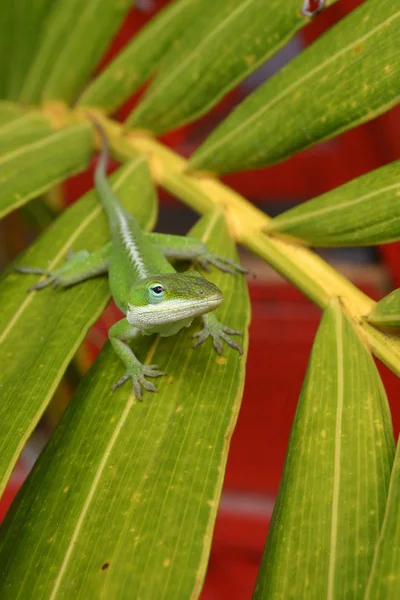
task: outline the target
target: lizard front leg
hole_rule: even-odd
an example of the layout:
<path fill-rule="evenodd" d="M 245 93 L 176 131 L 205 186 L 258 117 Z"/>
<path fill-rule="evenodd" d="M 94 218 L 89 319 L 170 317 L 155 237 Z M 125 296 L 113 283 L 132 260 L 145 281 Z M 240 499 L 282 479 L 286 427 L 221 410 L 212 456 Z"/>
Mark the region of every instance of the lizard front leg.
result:
<path fill-rule="evenodd" d="M 223 348 L 222 341 L 224 341 L 230 346 L 235 349 L 241 354 L 243 353 L 241 346 L 231 339 L 231 335 L 243 336 L 242 332 L 226 327 L 220 322 L 215 314 L 213 312 L 202 315 L 203 323 L 203 329 L 192 336 L 197 339 L 193 345 L 194 349 L 195 348 L 209 337 L 211 337 L 213 341 L 213 346 L 220 355 Z"/>
<path fill-rule="evenodd" d="M 158 377 L 164 375 L 164 372 L 160 371 L 158 365 L 144 365 L 138 360 L 131 349 L 126 342 L 134 338 L 139 334 L 139 330 L 128 322 L 126 318 L 119 321 L 112 326 L 109 331 L 109 339 L 117 355 L 124 364 L 127 370 L 125 374 L 112 386 L 112 392 L 130 379 L 132 380 L 134 394 L 141 402 L 142 398 L 142 387 L 148 391 L 157 392 L 157 389 L 152 382 L 147 381 L 146 377 Z"/>
<path fill-rule="evenodd" d="M 249 273 L 249 271 L 241 265 L 230 259 L 213 254 L 203 242 L 195 237 L 187 236 L 179 236 L 175 235 L 154 233 L 146 233 L 147 238 L 160 250 L 167 259 L 188 260 L 199 265 L 208 272 L 211 264 L 220 270 L 231 274 L 242 273 Z"/>

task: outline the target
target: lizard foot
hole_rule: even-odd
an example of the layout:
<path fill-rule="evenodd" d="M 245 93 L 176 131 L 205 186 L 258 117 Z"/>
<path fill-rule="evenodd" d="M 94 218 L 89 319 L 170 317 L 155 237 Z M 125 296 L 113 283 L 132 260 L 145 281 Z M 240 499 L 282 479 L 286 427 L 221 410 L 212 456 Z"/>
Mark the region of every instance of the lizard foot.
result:
<path fill-rule="evenodd" d="M 236 276 L 236 273 L 246 274 L 250 274 L 250 271 L 238 263 L 228 258 L 222 257 L 215 255 L 210 252 L 207 252 L 198 257 L 195 262 L 199 264 L 205 271 L 210 271 L 210 265 L 214 266 L 220 270 L 231 274 Z"/>
<path fill-rule="evenodd" d="M 36 290 L 40 290 L 50 285 L 54 288 L 67 286 L 77 282 L 82 281 L 93 275 L 93 273 L 86 274 L 82 271 L 81 267 L 86 261 L 90 253 L 85 250 L 81 250 L 77 252 L 72 252 L 72 250 L 68 250 L 66 261 L 61 265 L 57 267 L 53 270 L 49 270 L 26 266 L 20 266 L 14 265 L 14 269 L 19 272 L 26 274 L 46 275 L 45 279 L 30 287 L 27 291 Z M 73 275 L 77 272 L 81 275 L 77 278 Z"/>
<path fill-rule="evenodd" d="M 148 391 L 154 392 L 158 392 L 157 388 L 150 382 L 145 377 L 159 377 L 165 374 L 164 372 L 157 370 L 159 369 L 158 365 L 144 365 L 138 361 L 129 367 L 126 373 L 112 386 L 111 390 L 113 391 L 124 384 L 124 383 L 130 379 L 132 380 L 133 388 L 134 393 L 138 400 L 142 401 L 142 387 Z"/>
<path fill-rule="evenodd" d="M 230 346 L 235 349 L 241 354 L 243 353 L 242 347 L 229 337 L 233 335 L 243 336 L 242 332 L 226 327 L 217 319 L 215 315 L 209 315 L 208 318 L 203 318 L 204 323 L 204 327 L 201 331 L 194 334 L 192 338 L 197 338 L 192 348 L 195 348 L 202 343 L 209 337 L 211 337 L 213 341 L 213 346 L 220 355 L 223 349 L 222 340 L 226 342 Z"/>
<path fill-rule="evenodd" d="M 14 265 L 15 270 L 21 273 L 27 274 L 31 274 L 46 275 L 47 279 L 40 281 L 36 284 L 30 287 L 27 291 L 35 290 L 39 290 L 44 288 L 52 284 L 54 288 L 57 284 L 56 281 L 56 277 L 54 273 L 50 271 L 43 269 L 25 266 L 18 266 Z"/>

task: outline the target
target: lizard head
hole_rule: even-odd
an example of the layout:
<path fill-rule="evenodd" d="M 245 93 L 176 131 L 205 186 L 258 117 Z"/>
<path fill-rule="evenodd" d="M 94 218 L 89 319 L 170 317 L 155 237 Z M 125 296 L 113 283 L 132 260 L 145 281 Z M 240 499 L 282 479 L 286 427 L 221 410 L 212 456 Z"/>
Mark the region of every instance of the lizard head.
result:
<path fill-rule="evenodd" d="M 207 280 L 196 271 L 182 273 L 171 273 L 141 280 L 132 289 L 129 295 L 127 317 L 128 322 L 144 331 L 148 330 L 155 331 L 154 327 L 161 326 L 160 333 L 162 330 L 162 326 L 182 322 L 182 327 L 188 325 L 193 318 L 213 310 L 221 304 L 223 297 L 222 293 L 216 285 Z M 181 328 L 174 328 L 174 333 Z"/>

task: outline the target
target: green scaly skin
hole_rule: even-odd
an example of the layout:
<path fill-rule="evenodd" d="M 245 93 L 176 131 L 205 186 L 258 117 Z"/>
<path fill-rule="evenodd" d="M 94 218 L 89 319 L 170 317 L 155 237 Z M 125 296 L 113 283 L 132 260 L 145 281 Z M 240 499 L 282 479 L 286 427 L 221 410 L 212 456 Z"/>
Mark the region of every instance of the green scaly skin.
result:
<path fill-rule="evenodd" d="M 212 312 L 222 301 L 222 293 L 219 288 L 194 271 L 179 274 L 166 259 L 190 260 L 208 270 L 211 264 L 228 273 L 246 273 L 245 269 L 231 260 L 213 255 L 202 242 L 194 238 L 143 232 L 134 217 L 127 212 L 116 197 L 106 177 L 106 168 L 108 157 L 107 139 L 101 127 L 95 122 L 101 137 L 103 147 L 95 172 L 95 187 L 108 218 L 111 240 L 107 245 L 92 253 L 84 251 L 69 255 L 66 263 L 52 271 L 26 267 L 15 267 L 19 272 L 46 275 L 46 279 L 37 283 L 32 289 L 38 290 L 50 285 L 54 287 L 66 287 L 95 276 L 108 272 L 111 293 L 116 304 L 126 316 L 109 329 L 109 339 L 116 353 L 126 367 L 126 372 L 113 386 L 112 391 L 131 379 L 136 397 L 142 400 L 142 388 L 156 393 L 157 389 L 146 377 L 158 377 L 164 374 L 157 365 L 144 365 L 137 358 L 127 343 L 138 335 L 158 334 L 163 337 L 171 336 L 190 325 L 195 317 L 202 316 L 204 326 L 202 331 L 193 336 L 197 338 L 194 348 L 210 336 L 218 353 L 222 353 L 222 340 L 241 353 L 241 347 L 228 336 L 242 334 L 221 324 Z"/>

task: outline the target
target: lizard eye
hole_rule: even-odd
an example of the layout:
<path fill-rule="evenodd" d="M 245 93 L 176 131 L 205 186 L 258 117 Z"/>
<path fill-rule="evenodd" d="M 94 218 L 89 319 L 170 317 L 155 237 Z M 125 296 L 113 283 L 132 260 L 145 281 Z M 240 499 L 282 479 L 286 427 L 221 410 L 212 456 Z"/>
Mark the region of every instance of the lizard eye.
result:
<path fill-rule="evenodd" d="M 160 285 L 156 285 L 151 287 L 152 291 L 157 295 L 161 294 L 164 290 L 164 288 Z"/>
<path fill-rule="evenodd" d="M 165 291 L 164 287 L 159 283 L 154 283 L 149 286 L 150 297 L 153 299 L 160 300 L 164 297 Z"/>

